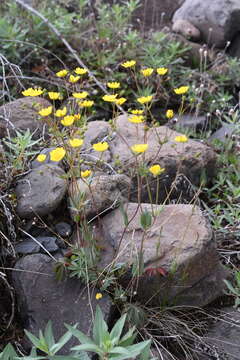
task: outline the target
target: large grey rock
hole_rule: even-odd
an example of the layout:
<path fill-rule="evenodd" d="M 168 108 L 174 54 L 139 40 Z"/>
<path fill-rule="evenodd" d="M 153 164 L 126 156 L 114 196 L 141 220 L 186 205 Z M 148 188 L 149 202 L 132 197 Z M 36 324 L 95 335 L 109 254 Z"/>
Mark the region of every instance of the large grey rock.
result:
<path fill-rule="evenodd" d="M 86 180 L 78 179 L 77 181 L 73 181 L 69 186 L 69 193 L 70 211 L 74 219 L 75 215 L 81 214 L 82 210 L 84 210 L 84 215 L 88 218 L 90 218 L 100 214 L 104 211 L 112 209 L 117 207 L 121 203 L 126 201 L 128 197 L 130 190 L 131 186 L 131 182 L 129 178 L 125 175 L 115 174 L 117 175 L 104 175 L 96 176 L 88 183 L 87 178 Z"/>
<path fill-rule="evenodd" d="M 240 24 L 239 20 L 240 16 L 240 4 L 239 0 L 211 0 L 211 3 L 207 0 L 186 0 L 183 4 L 175 13 L 173 17 L 173 23 L 179 20 L 187 20 L 190 22 L 200 30 L 204 41 L 209 45 L 214 45 L 217 47 L 221 48 L 225 46 L 227 41 L 231 41 L 236 34 L 240 31 Z"/>
<path fill-rule="evenodd" d="M 141 303 L 150 303 L 155 305 L 166 304 L 197 306 L 204 306 L 218 297 L 222 292 L 224 284 L 223 280 L 226 274 L 220 264 L 210 225 L 197 206 L 189 205 L 173 205 L 159 206 L 148 204 L 129 203 L 125 208 L 130 224 L 125 228 L 123 216 L 119 208 L 113 211 L 102 219 L 103 229 L 115 242 L 115 246 L 118 250 L 117 255 L 117 261 L 126 263 L 131 267 L 139 256 L 141 246 L 143 251 L 144 265 L 144 274 L 135 279 L 137 298 Z M 141 214 L 146 211 L 154 215 L 152 226 L 144 233 L 140 224 Z M 132 279 L 130 273 L 123 276 L 123 283 L 126 287 Z M 156 269 L 161 268 L 169 274 L 163 277 Z"/>
<path fill-rule="evenodd" d="M 214 323 L 206 334 L 202 339 L 202 342 L 206 344 L 202 348 L 201 354 L 204 354 L 199 358 L 202 360 L 207 360 L 213 356 L 213 358 L 232 360 L 239 360 L 240 348 L 240 311 L 231 307 L 227 307 L 222 309 L 220 314 Z"/>
<path fill-rule="evenodd" d="M 67 180 L 62 178 L 65 173 L 62 169 L 55 165 L 49 165 L 43 165 L 31 171 L 18 182 L 16 187 L 17 205 L 17 213 L 22 218 L 31 218 L 36 215 L 43 216 L 48 214 L 55 210 L 65 195 L 67 188 Z"/>
<path fill-rule="evenodd" d="M 42 109 L 51 105 L 50 102 L 43 98 L 39 97 L 25 97 L 5 104 L 0 107 L 0 138 L 7 136 L 7 128 L 11 136 L 16 135 L 15 130 L 20 130 L 24 131 L 29 129 L 31 133 L 35 132 L 33 137 L 38 138 L 42 132 L 44 127 L 44 123 L 42 119 L 40 121 L 38 111 Z"/>
<path fill-rule="evenodd" d="M 15 269 L 20 271 L 13 271 L 13 282 L 17 297 L 20 314 L 24 328 L 38 336 L 39 329 L 43 330 L 50 319 L 52 322 L 55 339 L 59 339 L 66 331 L 64 323 L 71 325 L 78 323 L 78 328 L 87 335 L 90 335 L 96 306 L 98 303 L 101 308 L 107 321 L 109 321 L 112 305 L 109 297 L 103 296 L 101 300 L 96 300 L 97 289 L 89 288 L 83 285 L 79 279 L 75 278 L 67 278 L 59 283 L 55 278 L 55 275 L 53 270 L 55 262 L 46 255 L 37 254 L 35 255 L 29 255 L 19 260 L 15 265 Z M 78 344 L 76 338 L 72 338 L 64 347 L 59 354 L 68 354 L 71 347 Z"/>
<path fill-rule="evenodd" d="M 234 133 L 238 134 L 237 133 L 239 126 L 238 124 L 234 124 L 223 122 L 222 121 L 222 125 L 221 128 L 220 128 L 214 132 L 208 140 L 210 142 L 217 141 L 215 140 L 219 141 L 224 142 L 222 143 L 229 141 L 229 140 Z"/>
<path fill-rule="evenodd" d="M 149 175 L 147 178 L 142 179 L 141 202 L 151 202 L 149 198 L 149 189 L 154 202 L 158 191 L 158 202 L 163 202 L 166 198 L 179 199 L 180 195 L 191 200 L 192 194 L 188 194 L 182 186 L 176 182 L 176 178 L 180 175 L 186 178 L 186 182 L 199 187 L 202 173 L 204 172 L 207 179 L 214 175 L 215 169 L 216 156 L 213 150 L 209 147 L 200 142 L 189 139 L 187 143 L 177 143 L 174 138 L 180 134 L 165 126 L 151 128 L 145 131 L 145 126 L 142 124 L 135 125 L 129 122 L 126 115 L 121 115 L 116 120 L 116 135 L 111 141 L 110 146 L 113 162 L 116 161 L 121 164 L 121 168 L 133 181 L 133 191 L 131 195 L 131 201 L 137 201 L 140 196 L 138 193 L 136 159 L 133 155 L 130 147 L 135 144 L 148 143 L 149 146 L 146 152 L 138 157 L 140 164 L 144 159 L 144 163 L 147 167 L 156 164 L 160 164 L 166 171 L 160 176 L 160 180 L 156 179 Z M 158 180 L 160 184 L 158 188 Z"/>

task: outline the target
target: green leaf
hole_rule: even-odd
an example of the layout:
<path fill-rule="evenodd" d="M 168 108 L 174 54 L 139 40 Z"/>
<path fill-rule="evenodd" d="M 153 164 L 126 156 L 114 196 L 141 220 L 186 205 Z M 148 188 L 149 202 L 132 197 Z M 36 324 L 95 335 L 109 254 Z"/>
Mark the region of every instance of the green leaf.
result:
<path fill-rule="evenodd" d="M 56 353 L 69 341 L 72 336 L 72 333 L 69 331 L 67 331 L 58 341 L 58 342 L 51 347 L 50 350 L 52 352 L 55 354 Z"/>
<path fill-rule="evenodd" d="M 149 211 L 145 211 L 141 213 L 140 221 L 141 227 L 145 230 L 147 230 L 152 224 L 152 216 L 150 212 Z"/>
<path fill-rule="evenodd" d="M 55 343 L 55 341 L 52 328 L 52 324 L 51 321 L 49 321 L 46 326 L 45 330 L 44 331 L 44 336 L 45 340 L 47 343 L 50 349 Z"/>
<path fill-rule="evenodd" d="M 99 346 L 101 346 L 103 341 L 103 339 L 108 333 L 108 327 L 105 321 L 104 320 L 102 312 L 99 306 L 100 305 L 97 305 L 96 310 L 94 323 L 93 330 L 93 338 L 95 343 Z"/>
<path fill-rule="evenodd" d="M 95 345 L 95 344 L 92 339 L 87 336 L 79 330 L 78 330 L 73 327 L 69 325 L 65 324 L 65 325 L 72 335 L 76 337 L 80 342 L 80 343 L 85 344 L 90 344 Z"/>
<path fill-rule="evenodd" d="M 119 207 L 119 209 L 123 217 L 124 225 L 126 228 L 129 222 L 128 215 L 124 208 L 123 204 L 121 203 Z"/>
<path fill-rule="evenodd" d="M 88 351 L 96 353 L 100 355 L 104 354 L 104 353 L 98 346 L 94 344 L 90 344 L 88 343 L 89 344 L 84 344 L 75 346 L 71 349 L 74 350 Z"/>
<path fill-rule="evenodd" d="M 17 354 L 15 350 L 11 344 L 7 344 L 3 350 L 0 354 L 0 359 L 3 360 L 14 360 L 17 355 Z"/>
<path fill-rule="evenodd" d="M 133 341 L 135 340 L 136 334 L 134 334 L 135 330 L 135 327 L 131 327 L 133 328 L 130 328 L 128 332 L 122 337 L 118 344 L 119 345 L 124 346 L 128 346 L 132 345 Z"/>
<path fill-rule="evenodd" d="M 110 338 L 113 344 L 114 345 L 118 343 L 124 326 L 127 314 L 124 314 L 116 323 L 110 333 Z"/>

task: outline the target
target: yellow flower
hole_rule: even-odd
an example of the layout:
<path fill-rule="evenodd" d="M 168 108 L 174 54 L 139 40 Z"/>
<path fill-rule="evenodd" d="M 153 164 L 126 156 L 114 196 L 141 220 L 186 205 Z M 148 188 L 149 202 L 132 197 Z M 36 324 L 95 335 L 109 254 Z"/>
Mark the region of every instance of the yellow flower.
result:
<path fill-rule="evenodd" d="M 44 162 L 46 159 L 46 155 L 44 154 L 39 154 L 36 159 L 38 162 Z"/>
<path fill-rule="evenodd" d="M 102 152 L 108 149 L 109 146 L 107 142 L 101 142 L 97 143 L 92 145 L 92 146 L 95 151 Z"/>
<path fill-rule="evenodd" d="M 151 75 L 153 73 L 154 69 L 152 68 L 145 68 L 147 69 L 142 69 L 141 72 L 143 75 L 143 76 L 147 77 Z"/>
<path fill-rule="evenodd" d="M 121 66 L 124 66 L 122 67 L 127 68 L 135 66 L 136 62 L 135 60 L 130 60 L 132 61 L 127 61 L 121 64 Z"/>
<path fill-rule="evenodd" d="M 83 140 L 78 138 L 73 138 L 75 139 L 69 139 L 70 146 L 73 147 L 78 147 L 82 146 L 83 142 Z"/>
<path fill-rule="evenodd" d="M 68 70 L 64 69 L 59 71 L 56 73 L 57 78 L 58 77 L 64 77 L 68 74 Z"/>
<path fill-rule="evenodd" d="M 94 101 L 88 100 L 84 100 L 86 101 L 78 102 L 78 103 L 80 107 L 92 107 L 94 103 Z"/>
<path fill-rule="evenodd" d="M 143 123 L 144 119 L 144 116 L 142 115 L 133 115 L 129 117 L 128 116 L 128 121 L 132 123 L 139 124 L 139 123 Z"/>
<path fill-rule="evenodd" d="M 96 300 L 98 300 L 102 298 L 102 294 L 101 293 L 97 293 L 96 296 Z"/>
<path fill-rule="evenodd" d="M 45 116 L 49 116 L 52 112 L 52 106 L 49 106 L 49 107 L 41 109 L 38 113 L 40 113 L 38 114 L 44 117 Z"/>
<path fill-rule="evenodd" d="M 157 73 L 160 75 L 165 75 L 168 71 L 168 69 L 163 67 L 159 68 L 157 68 Z"/>
<path fill-rule="evenodd" d="M 48 95 L 51 100 L 56 100 L 60 98 L 60 93 L 58 92 L 48 92 Z"/>
<path fill-rule="evenodd" d="M 81 177 L 85 178 L 89 177 L 92 173 L 92 171 L 90 170 L 84 170 L 86 171 L 81 171 Z"/>
<path fill-rule="evenodd" d="M 61 124 L 65 126 L 70 126 L 74 123 L 74 119 L 75 120 L 73 115 L 69 115 L 65 116 L 61 121 Z"/>
<path fill-rule="evenodd" d="M 89 71 L 87 69 L 78 67 L 73 71 L 78 75 L 83 75 L 87 73 Z"/>
<path fill-rule="evenodd" d="M 44 91 L 40 88 L 32 89 L 34 88 L 29 88 L 23 91 L 22 92 L 23 95 L 26 96 L 38 96 L 42 94 L 43 92 Z"/>
<path fill-rule="evenodd" d="M 117 105 L 121 105 L 126 102 L 127 99 L 123 97 L 122 97 L 118 99 L 117 98 L 115 102 Z"/>
<path fill-rule="evenodd" d="M 107 85 L 109 88 L 114 89 L 119 88 L 120 87 L 120 83 L 118 82 L 108 82 Z"/>
<path fill-rule="evenodd" d="M 76 121 L 80 119 L 81 118 L 81 114 L 77 113 L 79 114 L 75 114 L 73 115 L 74 117 L 74 122 L 76 119 Z"/>
<path fill-rule="evenodd" d="M 78 76 L 70 75 L 69 80 L 69 82 L 74 83 L 76 83 L 80 78 L 80 76 Z"/>
<path fill-rule="evenodd" d="M 110 95 L 105 95 L 101 98 L 105 101 L 108 102 L 115 102 L 118 95 L 119 94 L 114 94 Z"/>
<path fill-rule="evenodd" d="M 148 144 L 136 144 L 132 146 L 131 145 L 131 150 L 135 153 L 141 153 L 145 152 L 148 148 Z"/>
<path fill-rule="evenodd" d="M 174 89 L 174 91 L 177 95 L 181 95 L 187 93 L 189 89 L 189 86 L 181 86 L 181 87 Z"/>
<path fill-rule="evenodd" d="M 142 104 L 144 104 L 152 101 L 153 96 L 151 95 L 147 96 L 145 96 L 138 98 L 137 99 L 138 102 Z"/>
<path fill-rule="evenodd" d="M 72 93 L 72 95 L 73 97 L 78 99 L 82 99 L 86 98 L 89 94 L 87 91 L 82 91 L 84 92 L 76 93 Z"/>
<path fill-rule="evenodd" d="M 150 167 L 149 170 L 154 176 L 157 176 L 161 174 L 161 173 L 165 171 L 165 168 L 161 168 L 161 166 L 159 165 L 154 165 Z"/>
<path fill-rule="evenodd" d="M 172 109 L 168 109 L 166 112 L 166 117 L 169 119 L 173 118 L 174 114 L 173 110 Z"/>
<path fill-rule="evenodd" d="M 58 117 L 62 117 L 66 115 L 67 111 L 66 105 L 63 109 L 59 109 L 55 112 L 55 116 Z"/>
<path fill-rule="evenodd" d="M 50 152 L 50 160 L 53 161 L 57 161 L 55 162 L 61 161 L 64 157 L 66 153 L 65 149 L 63 147 L 59 147 L 55 149 Z"/>
<path fill-rule="evenodd" d="M 174 140 L 177 142 L 182 142 L 183 143 L 188 141 L 188 137 L 185 135 L 178 135 L 180 136 L 176 136 Z"/>
<path fill-rule="evenodd" d="M 136 109 L 132 110 L 130 112 L 135 115 L 139 115 L 143 114 L 144 110 Z"/>

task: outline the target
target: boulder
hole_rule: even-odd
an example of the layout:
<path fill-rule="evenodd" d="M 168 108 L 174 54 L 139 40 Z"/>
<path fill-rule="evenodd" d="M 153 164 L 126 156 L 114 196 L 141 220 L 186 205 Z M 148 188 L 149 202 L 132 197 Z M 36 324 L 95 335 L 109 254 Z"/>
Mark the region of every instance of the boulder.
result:
<path fill-rule="evenodd" d="M 44 128 L 44 124 L 43 120 L 39 119 L 38 111 L 43 108 L 51 106 L 51 103 L 47 100 L 43 98 L 39 97 L 24 97 L 11 102 L 5 104 L 0 107 L 0 138 L 7 136 L 7 131 L 9 131 L 11 137 L 16 135 L 15 130 L 25 131 L 29 129 L 31 133 L 35 133 L 33 137 L 37 139 L 42 132 Z"/>
<path fill-rule="evenodd" d="M 128 197 L 130 190 L 131 186 L 131 182 L 129 178 L 125 175 L 115 174 L 117 175 L 105 175 L 95 176 L 88 184 L 88 180 L 79 179 L 73 182 L 69 186 L 69 193 L 70 211 L 73 218 L 80 213 L 82 209 L 84 209 L 84 213 L 87 218 L 95 217 L 103 212 L 110 210 L 117 207 L 121 203 L 126 201 Z"/>
<path fill-rule="evenodd" d="M 16 292 L 21 319 L 24 328 L 34 334 L 38 335 L 39 330 L 44 330 L 49 320 L 52 322 L 55 339 L 58 340 L 66 331 L 64 324 L 72 325 L 79 323 L 78 328 L 87 335 L 90 335 L 96 307 L 97 303 L 103 312 L 106 320 L 109 322 L 111 318 L 112 304 L 110 298 L 105 295 L 100 299 L 96 300 L 97 289 L 86 287 L 78 278 L 67 278 L 59 283 L 55 278 L 55 275 L 53 270 L 55 262 L 50 257 L 40 254 L 28 255 L 17 261 L 14 269 L 19 271 L 13 271 L 13 284 Z M 64 355 L 69 354 L 70 348 L 80 343 L 73 337 L 61 350 L 58 354 Z"/>
<path fill-rule="evenodd" d="M 193 25 L 189 21 L 180 19 L 177 19 L 173 24 L 172 28 L 173 32 L 174 32 L 178 33 L 182 35 L 186 38 L 190 40 L 197 41 L 199 41 L 201 36 L 200 31 Z"/>
<path fill-rule="evenodd" d="M 235 360 L 239 360 L 240 348 L 239 338 L 240 336 L 240 329 L 239 325 L 240 321 L 240 311 L 231 307 L 226 307 L 221 309 L 220 314 L 216 317 L 216 321 L 212 325 L 206 334 L 201 338 L 201 342 L 205 345 L 200 347 L 200 351 L 202 355 L 198 358 L 201 360 L 207 360 L 210 358 L 222 359 Z"/>
<path fill-rule="evenodd" d="M 127 287 L 131 281 L 135 287 L 137 300 L 144 304 L 148 303 L 155 306 L 173 304 L 187 306 L 204 306 L 216 299 L 223 292 L 225 272 L 220 264 L 218 255 L 211 228 L 199 207 L 192 205 L 170 205 L 162 206 L 147 204 L 130 203 L 124 208 L 129 222 L 125 228 L 123 215 L 119 209 L 114 210 L 102 219 L 104 232 L 115 241 L 115 247 L 117 251 L 117 262 L 123 262 L 129 265 L 129 270 L 140 256 L 140 249 L 143 253 L 144 273 L 132 279 L 131 270 L 122 277 L 122 284 Z M 148 212 L 152 217 L 152 225 L 144 232 L 140 224 L 141 213 Z"/>
<path fill-rule="evenodd" d="M 17 204 L 17 213 L 22 218 L 33 218 L 35 215 L 44 216 L 55 210 L 62 200 L 67 190 L 67 181 L 62 177 L 66 174 L 59 166 L 46 164 L 32 170 L 26 175 L 18 181 L 16 188 Z"/>
<path fill-rule="evenodd" d="M 190 201 L 192 198 L 191 190 L 188 194 L 188 189 L 186 185 L 186 189 L 177 181 L 179 176 L 185 179 L 186 184 L 194 185 L 198 187 L 200 183 L 203 172 L 208 180 L 213 177 L 215 170 L 216 155 L 212 149 L 202 143 L 190 139 L 184 143 L 175 142 L 175 137 L 181 135 L 165 126 L 149 128 L 146 132 L 144 124 L 139 124 L 135 125 L 129 122 L 126 115 L 121 115 L 116 120 L 116 135 L 111 141 L 110 146 L 113 163 L 117 161 L 121 170 L 132 179 L 132 188 L 131 201 L 151 202 L 149 194 L 151 192 L 152 201 L 159 203 L 164 202 L 166 198 L 179 200 L 181 196 Z M 159 164 L 165 170 L 160 177 L 154 178 L 150 174 L 146 177 L 142 179 L 142 185 L 141 194 L 138 193 L 136 157 L 133 154 L 130 147 L 135 144 L 141 144 L 147 142 L 149 146 L 146 152 L 138 156 L 138 163 L 143 162 L 148 167 L 154 164 Z"/>
<path fill-rule="evenodd" d="M 239 0 L 232 0 L 228 1 L 224 0 L 212 0 L 210 5 L 208 0 L 186 0 L 183 4 L 175 13 L 173 17 L 173 24 L 178 20 L 187 20 L 197 28 L 200 30 L 203 40 L 210 46 L 214 45 L 218 48 L 224 48 L 227 42 L 232 40 L 236 34 L 240 31 L 240 24 L 239 20 L 240 16 L 240 4 Z"/>

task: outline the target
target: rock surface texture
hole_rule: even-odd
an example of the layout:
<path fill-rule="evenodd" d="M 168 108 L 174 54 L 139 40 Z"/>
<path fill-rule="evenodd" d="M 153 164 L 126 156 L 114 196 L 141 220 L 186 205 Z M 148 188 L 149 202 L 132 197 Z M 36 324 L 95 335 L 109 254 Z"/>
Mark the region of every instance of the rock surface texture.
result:
<path fill-rule="evenodd" d="M 239 0 L 211 0 L 211 3 L 207 0 L 186 0 L 180 8 L 175 13 L 173 17 L 173 23 L 179 20 L 186 20 L 192 23 L 195 27 L 199 29 L 202 35 L 204 42 L 211 46 L 213 45 L 219 48 L 223 48 L 226 44 L 227 41 L 231 41 L 240 30 L 240 24 L 239 20 L 240 16 L 240 4 Z"/>
<path fill-rule="evenodd" d="M 31 133 L 35 132 L 33 137 L 38 138 L 43 131 L 44 126 L 44 122 L 39 119 L 38 111 L 43 108 L 51 105 L 50 102 L 45 99 L 38 97 L 25 97 L 8 103 L 0 107 L 0 138 L 7 136 L 7 130 L 9 130 L 11 136 L 15 136 L 15 130 L 21 130 L 25 131 L 29 129 Z"/>
<path fill-rule="evenodd" d="M 69 185 L 69 193 L 70 211 L 73 217 L 77 214 L 82 210 L 84 210 L 84 213 L 87 218 L 90 218 L 100 214 L 105 211 L 113 209 L 117 207 L 121 203 L 127 200 L 131 185 L 130 179 L 125 175 L 120 175 L 102 175 L 94 177 L 90 183 L 90 187 L 87 182 L 81 179 L 79 179 Z"/>
<path fill-rule="evenodd" d="M 107 321 L 109 321 L 112 307 L 110 299 L 106 296 L 99 300 L 95 298 L 97 290 L 93 289 L 88 290 L 77 278 L 71 279 L 68 278 L 61 282 L 57 282 L 53 271 L 54 261 L 47 256 L 39 254 L 34 255 L 29 255 L 19 260 L 15 265 L 15 269 L 22 270 L 13 272 L 13 280 L 18 300 L 18 304 L 24 328 L 36 335 L 39 331 L 44 329 L 50 319 L 52 322 L 55 339 L 59 339 L 66 331 L 64 323 L 72 325 L 79 323 L 78 328 L 86 334 L 90 335 L 92 326 L 93 316 L 97 304 L 99 304 Z M 71 347 L 78 344 L 76 338 L 72 338 L 58 354 L 68 354 Z M 29 269 L 32 271 L 23 271 Z"/>
<path fill-rule="evenodd" d="M 149 204 L 143 204 L 129 203 L 125 209 L 128 217 L 131 221 L 125 230 L 123 217 L 119 209 L 115 210 L 103 218 L 103 228 L 116 243 L 115 245 L 118 250 L 117 262 L 126 262 L 131 266 L 139 256 L 143 238 L 144 267 L 145 271 L 143 275 L 137 278 L 136 289 L 138 300 L 144 303 L 149 302 L 158 305 L 166 303 L 194 306 L 204 306 L 218 297 L 223 289 L 225 272 L 220 264 L 210 225 L 197 206 L 187 205 L 168 205 L 163 207 Z M 140 216 L 143 211 L 155 212 L 155 218 L 151 227 L 144 234 L 140 224 Z M 126 274 L 123 281 L 126 286 L 131 279 Z M 163 276 L 157 269 L 162 269 L 167 272 L 168 276 Z"/>
<path fill-rule="evenodd" d="M 61 177 L 66 173 L 59 167 L 51 164 L 47 165 L 43 165 L 33 170 L 21 179 L 16 186 L 17 204 L 17 212 L 21 218 L 31 218 L 36 215 L 43 216 L 48 214 L 57 208 L 64 196 L 67 190 L 67 181 Z"/>

